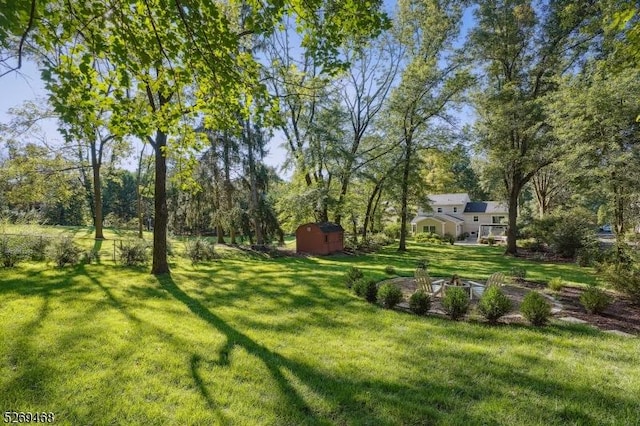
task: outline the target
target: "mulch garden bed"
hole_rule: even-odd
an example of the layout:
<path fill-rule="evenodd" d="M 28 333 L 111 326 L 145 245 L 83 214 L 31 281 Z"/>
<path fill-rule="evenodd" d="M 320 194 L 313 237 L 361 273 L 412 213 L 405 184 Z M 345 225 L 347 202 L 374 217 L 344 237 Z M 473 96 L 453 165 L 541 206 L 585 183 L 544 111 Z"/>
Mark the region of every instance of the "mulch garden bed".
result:
<path fill-rule="evenodd" d="M 575 287 L 564 287 L 561 291 L 554 294 L 543 290 L 547 288 L 545 284 L 531 281 L 522 281 L 515 285 L 507 284 L 501 288 L 512 301 L 513 307 L 512 313 L 499 321 L 509 323 L 526 321 L 513 314 L 518 313 L 521 301 L 527 293 L 533 290 L 540 291 L 556 300 L 553 307 L 557 308 L 553 315 L 557 318 L 570 317 L 579 319 L 602 330 L 615 330 L 634 335 L 640 336 L 640 307 L 634 304 L 625 296 L 608 292 L 614 298 L 609 307 L 602 314 L 588 314 L 580 303 L 580 296 L 583 290 Z M 411 277 L 400 277 L 388 281 L 398 285 L 402 290 L 406 301 L 416 289 L 415 280 Z M 439 297 L 435 297 L 432 302 L 431 313 L 442 314 L 443 312 Z M 477 299 L 472 301 L 472 305 L 477 303 Z"/>

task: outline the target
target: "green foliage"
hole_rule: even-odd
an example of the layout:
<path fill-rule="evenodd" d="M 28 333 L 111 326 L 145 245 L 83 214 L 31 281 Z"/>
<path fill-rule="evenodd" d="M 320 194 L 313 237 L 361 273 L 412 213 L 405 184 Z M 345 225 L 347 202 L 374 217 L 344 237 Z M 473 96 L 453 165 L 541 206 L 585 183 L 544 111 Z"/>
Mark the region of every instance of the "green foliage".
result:
<path fill-rule="evenodd" d="M 501 317 L 510 311 L 512 304 L 510 300 L 498 286 L 492 285 L 487 288 L 483 294 L 478 304 L 479 311 L 489 322 L 494 323 Z"/>
<path fill-rule="evenodd" d="M 385 268 L 385 273 L 389 275 L 394 275 L 396 274 L 396 270 L 394 266 L 390 265 L 387 265 Z"/>
<path fill-rule="evenodd" d="M 362 278 L 354 282 L 353 287 L 354 293 L 358 296 L 364 298 L 371 303 L 375 303 L 377 299 L 377 293 L 378 289 L 376 281 L 371 279 L 367 280 Z"/>
<path fill-rule="evenodd" d="M 351 266 L 347 271 L 345 275 L 344 281 L 347 288 L 352 288 L 355 282 L 364 278 L 364 274 L 363 273 L 359 268 Z"/>
<path fill-rule="evenodd" d="M 396 285 L 392 283 L 386 283 L 381 285 L 377 292 L 377 299 L 380 304 L 384 307 L 388 309 L 392 309 L 399 303 L 403 300 L 403 294 L 400 288 Z"/>
<path fill-rule="evenodd" d="M 391 223 L 393 224 L 388 224 L 384 227 L 382 232 L 383 232 L 388 239 L 393 241 L 394 240 L 400 237 L 400 233 L 401 225 L 398 223 Z"/>
<path fill-rule="evenodd" d="M 209 241 L 205 239 L 199 238 L 198 238 L 185 242 L 185 253 L 186 257 L 190 259 L 193 264 L 214 260 L 216 258 L 215 245 Z"/>
<path fill-rule="evenodd" d="M 418 233 L 413 237 L 416 242 L 424 243 L 441 244 L 441 243 L 450 241 L 448 237 L 442 237 L 436 233 L 432 233 L 422 232 L 423 233 Z"/>
<path fill-rule="evenodd" d="M 416 263 L 416 268 L 427 269 L 429 263 L 427 259 L 425 258 L 420 258 Z"/>
<path fill-rule="evenodd" d="M 27 237 L 29 247 L 30 255 L 31 260 L 36 261 L 44 261 L 46 258 L 46 252 L 50 242 L 49 238 L 38 236 L 33 235 Z"/>
<path fill-rule="evenodd" d="M 609 306 L 612 301 L 611 297 L 601 289 L 594 285 L 590 285 L 580 296 L 580 301 L 583 306 L 588 313 L 592 314 L 596 313 L 597 314 L 602 312 Z"/>
<path fill-rule="evenodd" d="M 541 326 L 546 324 L 551 314 L 551 307 L 548 301 L 539 293 L 531 290 L 524 298 L 520 306 L 520 311 L 524 318 L 528 320 L 532 325 Z"/>
<path fill-rule="evenodd" d="M 418 290 L 411 295 L 409 299 L 409 307 L 411 311 L 418 315 L 423 315 L 427 313 L 431 307 L 431 296 L 423 290 Z"/>
<path fill-rule="evenodd" d="M 149 246 L 145 241 L 140 239 L 133 239 L 122 242 L 119 248 L 119 258 L 121 263 L 127 266 L 145 265 L 149 259 L 149 252 L 148 254 Z"/>
<path fill-rule="evenodd" d="M 561 290 L 564 286 L 564 282 L 562 278 L 563 277 L 554 277 L 548 281 L 548 286 L 552 291 L 557 292 Z"/>
<path fill-rule="evenodd" d="M 640 305 L 640 266 L 636 258 L 631 262 L 627 262 L 609 263 L 605 264 L 600 267 L 600 277 L 608 284 L 617 290 L 623 292 L 633 300 L 636 304 Z"/>
<path fill-rule="evenodd" d="M 84 252 L 81 259 L 81 263 L 85 264 L 89 264 L 94 263 L 99 264 L 101 259 L 101 256 L 99 251 L 95 250 L 91 249 L 93 250 L 88 250 Z"/>
<path fill-rule="evenodd" d="M 454 321 L 464 316 L 468 311 L 470 302 L 468 293 L 463 288 L 455 286 L 451 286 L 446 289 L 444 296 L 442 299 L 442 304 L 445 311 Z"/>
<path fill-rule="evenodd" d="M 21 261 L 27 260 L 31 257 L 32 253 L 29 242 L 22 237 L 18 236 L 12 236 L 2 235 L 0 238 L 0 262 L 4 268 L 8 268 L 13 267 Z"/>
<path fill-rule="evenodd" d="M 78 263 L 83 250 L 77 246 L 72 237 L 67 236 L 53 241 L 48 250 L 48 257 L 59 267 L 63 267 L 66 265 L 74 265 Z"/>
<path fill-rule="evenodd" d="M 527 272 L 525 268 L 520 266 L 512 266 L 510 270 L 510 277 L 511 275 L 513 281 L 515 282 L 519 282 L 524 281 L 525 277 L 526 279 Z"/>

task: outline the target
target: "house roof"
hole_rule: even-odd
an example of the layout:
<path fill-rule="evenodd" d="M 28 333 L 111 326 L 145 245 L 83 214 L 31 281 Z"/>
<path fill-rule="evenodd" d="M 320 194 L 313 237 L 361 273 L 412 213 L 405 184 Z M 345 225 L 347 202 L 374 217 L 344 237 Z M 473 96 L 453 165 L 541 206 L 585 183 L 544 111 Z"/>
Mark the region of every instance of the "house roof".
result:
<path fill-rule="evenodd" d="M 481 202 L 470 202 L 465 205 L 464 213 L 499 213 L 504 214 L 508 213 L 507 205 L 501 202 L 491 201 L 485 201 Z"/>
<path fill-rule="evenodd" d="M 417 216 L 412 219 L 411 224 L 416 224 L 421 221 L 425 219 L 432 219 L 436 220 L 440 222 L 453 222 L 457 224 L 465 223 L 463 222 L 465 221 L 461 219 L 452 215 L 446 214 L 433 214 L 429 215 L 421 215 Z"/>
<path fill-rule="evenodd" d="M 458 193 L 454 194 L 431 194 L 427 196 L 432 206 L 437 205 L 462 205 L 466 204 L 469 200 L 469 195 L 466 193 Z"/>
<path fill-rule="evenodd" d="M 465 205 L 464 213 L 483 213 L 485 212 L 487 207 L 487 203 L 485 202 L 470 202 Z"/>

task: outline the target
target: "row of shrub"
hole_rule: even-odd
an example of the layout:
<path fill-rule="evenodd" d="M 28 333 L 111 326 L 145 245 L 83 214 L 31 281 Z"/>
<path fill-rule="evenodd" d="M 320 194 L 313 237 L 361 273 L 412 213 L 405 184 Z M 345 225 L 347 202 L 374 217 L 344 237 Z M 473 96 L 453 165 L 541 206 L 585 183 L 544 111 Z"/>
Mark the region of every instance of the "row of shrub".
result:
<path fill-rule="evenodd" d="M 355 294 L 371 303 L 378 303 L 389 310 L 393 308 L 404 299 L 401 289 L 393 283 L 385 283 L 378 287 L 376 280 L 366 278 L 361 270 L 355 267 L 351 267 L 347 271 L 345 277 L 345 286 L 353 290 Z M 512 309 L 512 304 L 510 300 L 498 286 L 488 286 L 478 303 L 478 310 L 490 323 L 494 323 Z M 526 295 L 520 307 L 521 314 L 532 324 L 538 326 L 546 324 L 551 314 L 551 306 L 540 293 L 532 291 Z M 461 287 L 449 287 L 442 298 L 443 308 L 449 317 L 456 320 L 467 314 L 470 306 L 470 300 L 468 292 Z M 409 297 L 409 307 L 411 311 L 419 315 L 425 315 L 431 307 L 431 296 L 422 290 L 418 290 Z M 600 291 L 596 287 L 595 292 Z"/>
<path fill-rule="evenodd" d="M 93 250 L 85 250 L 78 246 L 70 236 L 55 238 L 40 236 L 34 236 L 0 235 L 0 266 L 7 268 L 11 268 L 24 261 L 50 261 L 60 268 L 66 265 L 100 263 L 100 252 Z M 121 240 L 118 250 L 118 261 L 122 264 L 128 266 L 143 265 L 149 262 L 151 247 L 150 243 L 142 239 Z M 214 244 L 204 239 L 197 238 L 186 242 L 184 255 L 195 264 L 205 261 L 211 261 L 217 257 Z"/>
<path fill-rule="evenodd" d="M 423 233 L 416 233 L 414 237 L 414 241 L 421 243 L 446 244 L 447 243 L 454 244 L 455 240 L 454 236 L 447 234 L 441 236 L 435 233 L 430 233 L 427 232 Z"/>

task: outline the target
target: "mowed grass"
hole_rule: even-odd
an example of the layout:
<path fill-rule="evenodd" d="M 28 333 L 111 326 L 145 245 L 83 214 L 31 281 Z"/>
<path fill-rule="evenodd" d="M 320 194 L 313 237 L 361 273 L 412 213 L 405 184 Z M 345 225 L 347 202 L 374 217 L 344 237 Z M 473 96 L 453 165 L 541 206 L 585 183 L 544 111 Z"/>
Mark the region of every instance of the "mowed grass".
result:
<path fill-rule="evenodd" d="M 341 424 L 487 424 L 491 425 L 552 424 L 634 425 L 640 423 L 640 340 L 615 337 L 587 327 L 556 323 L 541 329 L 523 326 L 492 326 L 386 311 L 353 296 L 342 284 L 343 273 L 350 265 L 361 267 L 369 277 L 384 278 L 384 266 L 393 264 L 402 275 L 411 275 L 417 259 L 428 258 L 432 275 L 458 274 L 477 280 L 516 264 L 527 267 L 528 278 L 545 281 L 555 275 L 581 285 L 592 281 L 591 271 L 571 265 L 554 266 L 504 258 L 500 248 L 413 245 L 407 254 L 398 254 L 392 247 L 373 255 L 271 259 L 227 249 L 220 260 L 197 266 L 175 257 L 171 277 L 153 278 L 146 268 L 128 268 L 106 264 L 54 269 L 43 264 L 24 264 L 12 270 L 0 270 L 0 411 L 53 411 L 59 424 L 196 425 L 224 424 L 257 425 Z"/>

